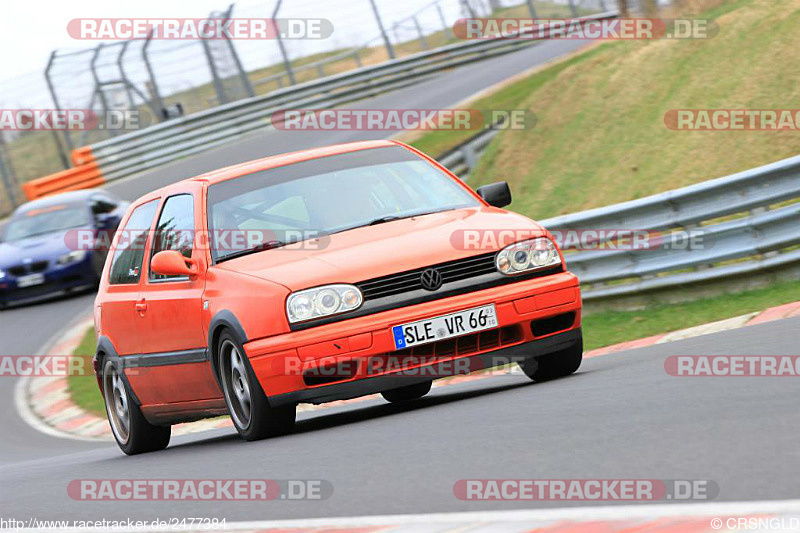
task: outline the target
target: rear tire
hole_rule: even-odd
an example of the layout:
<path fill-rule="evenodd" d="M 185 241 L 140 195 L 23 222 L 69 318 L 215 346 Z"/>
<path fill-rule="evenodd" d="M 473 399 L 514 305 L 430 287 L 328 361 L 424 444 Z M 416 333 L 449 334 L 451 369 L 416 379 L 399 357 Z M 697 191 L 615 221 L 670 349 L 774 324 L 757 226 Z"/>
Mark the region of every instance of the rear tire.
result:
<path fill-rule="evenodd" d="M 252 369 L 249 360 L 240 344 L 230 332 L 224 331 L 220 337 L 217 347 L 219 376 L 229 413 L 236 429 L 242 438 L 248 441 L 255 441 L 288 433 L 292 430 L 296 417 L 296 405 L 272 407 Z"/>
<path fill-rule="evenodd" d="M 421 398 L 427 394 L 431 389 L 432 385 L 432 381 L 427 381 L 425 382 L 385 391 L 381 393 L 385 400 L 391 403 L 405 402 Z"/>
<path fill-rule="evenodd" d="M 582 356 L 583 348 L 582 339 L 569 348 L 539 357 L 527 359 L 519 363 L 519 365 L 525 374 L 531 379 L 537 382 L 541 382 L 559 378 L 572 374 L 577 371 L 582 362 Z"/>
<path fill-rule="evenodd" d="M 133 455 L 162 450 L 168 446 L 171 436 L 171 426 L 156 426 L 149 423 L 144 417 L 138 405 L 132 400 L 133 396 L 116 365 L 111 360 L 106 360 L 103 365 L 102 384 L 107 416 L 115 439 L 121 450 L 128 455 Z"/>

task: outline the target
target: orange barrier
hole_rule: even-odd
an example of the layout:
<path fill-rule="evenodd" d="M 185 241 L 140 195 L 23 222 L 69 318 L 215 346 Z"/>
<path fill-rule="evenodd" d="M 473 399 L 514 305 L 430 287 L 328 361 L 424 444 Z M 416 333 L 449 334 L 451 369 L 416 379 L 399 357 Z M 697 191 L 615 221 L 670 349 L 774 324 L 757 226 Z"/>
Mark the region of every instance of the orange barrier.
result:
<path fill-rule="evenodd" d="M 96 160 L 92 152 L 91 146 L 86 146 L 73 150 L 71 155 L 73 164 L 76 167 L 89 163 L 95 162 Z"/>
<path fill-rule="evenodd" d="M 41 178 L 33 180 L 23 184 L 22 189 L 29 201 L 46 196 L 68 191 L 98 187 L 105 183 L 105 179 L 97 163 L 91 162 Z"/>

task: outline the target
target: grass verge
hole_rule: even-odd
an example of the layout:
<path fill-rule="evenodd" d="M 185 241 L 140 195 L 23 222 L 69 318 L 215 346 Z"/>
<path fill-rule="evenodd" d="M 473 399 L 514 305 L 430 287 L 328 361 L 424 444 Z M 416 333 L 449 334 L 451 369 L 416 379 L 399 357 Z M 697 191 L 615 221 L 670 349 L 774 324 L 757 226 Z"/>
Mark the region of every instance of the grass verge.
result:
<path fill-rule="evenodd" d="M 773 283 L 768 287 L 737 293 L 724 294 L 718 297 L 681 303 L 649 305 L 646 309 L 635 311 L 613 311 L 609 310 L 588 314 L 583 317 L 583 325 L 585 349 L 589 350 L 615 344 L 734 317 L 788 303 L 800 301 L 800 284 L 795 281 Z"/>
<path fill-rule="evenodd" d="M 96 379 L 92 372 L 88 375 L 73 375 L 68 377 L 68 389 L 73 402 L 83 409 L 99 416 L 105 417 L 105 409 L 102 395 L 98 387 Z M 96 345 L 96 340 L 94 328 L 88 329 L 79 345 L 73 352 L 72 356 L 94 356 Z"/>
<path fill-rule="evenodd" d="M 800 47 L 796 46 L 795 30 L 800 20 L 800 0 L 729 0 L 722 5 L 697 16 L 715 18 L 720 32 L 711 39 L 639 41 L 618 41 L 602 44 L 515 82 L 469 105 L 478 109 L 531 109 L 539 119 L 534 129 L 503 131 L 495 138 L 471 175 L 470 185 L 476 186 L 507 179 L 515 192 L 511 210 L 539 219 L 629 200 L 715 178 L 800 154 L 800 135 L 795 131 L 768 132 L 750 131 L 676 131 L 666 128 L 664 115 L 672 109 L 791 109 L 800 96 L 800 86 L 790 74 L 800 68 Z M 458 143 L 464 137 L 460 132 L 435 131 L 410 141 L 414 145 L 435 155 Z"/>

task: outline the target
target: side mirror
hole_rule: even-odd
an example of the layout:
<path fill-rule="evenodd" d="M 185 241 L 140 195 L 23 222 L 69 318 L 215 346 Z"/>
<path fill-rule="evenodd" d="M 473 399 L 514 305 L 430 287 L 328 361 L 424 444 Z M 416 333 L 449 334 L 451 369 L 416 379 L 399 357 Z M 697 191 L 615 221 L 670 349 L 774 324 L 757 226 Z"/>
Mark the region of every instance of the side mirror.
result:
<path fill-rule="evenodd" d="M 507 206 L 512 202 L 512 198 L 510 188 L 507 182 L 503 181 L 483 186 L 477 189 L 477 192 L 480 197 L 490 205 L 500 208 Z"/>
<path fill-rule="evenodd" d="M 193 277 L 197 276 L 197 267 L 195 261 L 190 258 L 184 257 L 180 252 L 173 250 L 164 250 L 156 254 L 153 258 L 151 264 L 151 269 L 153 273 L 166 276 L 184 276 Z"/>

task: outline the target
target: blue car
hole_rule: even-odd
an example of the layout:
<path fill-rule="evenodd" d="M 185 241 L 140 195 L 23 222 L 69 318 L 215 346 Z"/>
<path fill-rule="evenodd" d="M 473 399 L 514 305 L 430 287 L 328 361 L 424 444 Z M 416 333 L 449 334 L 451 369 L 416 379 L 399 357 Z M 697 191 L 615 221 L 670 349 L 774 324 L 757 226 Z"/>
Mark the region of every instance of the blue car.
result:
<path fill-rule="evenodd" d="M 65 193 L 36 200 L 20 206 L 13 214 L 3 229 L 0 238 L 0 309 L 10 303 L 94 286 L 98 283 L 108 249 L 105 245 L 119 224 L 129 204 L 103 190 L 91 189 Z"/>

